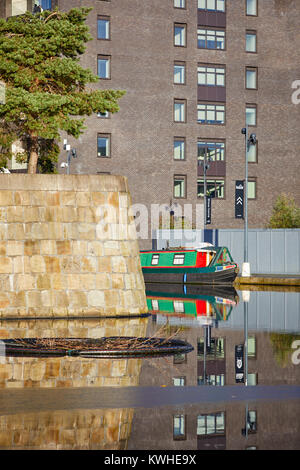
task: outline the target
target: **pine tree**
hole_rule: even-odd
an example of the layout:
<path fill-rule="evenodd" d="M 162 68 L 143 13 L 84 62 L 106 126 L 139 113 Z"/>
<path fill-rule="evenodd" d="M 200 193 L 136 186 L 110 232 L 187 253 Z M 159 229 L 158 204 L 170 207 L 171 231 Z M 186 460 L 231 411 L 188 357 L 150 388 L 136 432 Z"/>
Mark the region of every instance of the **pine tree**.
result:
<path fill-rule="evenodd" d="M 66 13 L 45 11 L 37 14 L 27 12 L 23 15 L 0 20 L 0 79 L 6 84 L 6 103 L 0 106 L 0 126 L 6 130 L 6 143 L 13 136 L 26 141 L 29 156 L 28 173 L 36 173 L 39 155 L 41 164 L 47 168 L 57 159 L 58 147 L 54 140 L 60 140 L 60 130 L 76 138 L 84 131 L 84 118 L 96 112 L 117 112 L 119 108 L 118 101 L 125 92 L 117 90 L 104 90 L 88 87 L 88 84 L 96 83 L 99 79 L 89 69 L 85 69 L 79 64 L 80 57 L 85 51 L 87 41 L 92 39 L 85 21 L 91 8 L 75 8 Z M 44 151 L 48 148 L 49 152 Z"/>

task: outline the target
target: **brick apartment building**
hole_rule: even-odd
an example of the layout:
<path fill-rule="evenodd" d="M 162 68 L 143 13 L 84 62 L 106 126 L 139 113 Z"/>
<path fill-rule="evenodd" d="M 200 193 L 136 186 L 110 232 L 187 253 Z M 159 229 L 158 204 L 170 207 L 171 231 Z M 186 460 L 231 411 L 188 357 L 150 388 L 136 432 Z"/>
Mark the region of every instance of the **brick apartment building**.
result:
<path fill-rule="evenodd" d="M 202 163 L 204 155 L 211 159 L 207 175 L 207 191 L 212 197 L 211 228 L 243 228 L 243 221 L 234 218 L 235 182 L 245 178 L 245 138 L 240 131 L 248 122 L 250 132 L 257 134 L 257 145 L 250 147 L 248 158 L 249 163 L 248 204 L 249 227 L 264 227 L 267 223 L 276 197 L 282 192 L 288 192 L 300 203 L 299 177 L 300 173 L 299 155 L 300 81 L 300 2 L 296 0 L 121 0 L 40 0 L 42 7 L 48 9 L 58 6 L 62 11 L 81 6 L 93 7 L 87 20 L 93 40 L 89 42 L 81 63 L 99 76 L 99 88 L 126 89 L 126 94 L 120 101 L 120 112 L 113 115 L 95 115 L 86 119 L 87 130 L 78 140 L 68 139 L 71 146 L 76 148 L 78 158 L 71 161 L 70 173 L 121 174 L 128 177 L 133 203 L 146 205 L 150 213 L 151 203 L 177 209 L 187 204 L 192 205 L 194 224 L 196 206 L 203 205 L 204 183 Z M 5 16 L 19 14 L 32 7 L 34 0 L 1 0 L 0 15 Z M 62 151 L 60 163 L 66 159 L 66 153 Z M 59 171 L 66 172 L 59 164 Z"/>

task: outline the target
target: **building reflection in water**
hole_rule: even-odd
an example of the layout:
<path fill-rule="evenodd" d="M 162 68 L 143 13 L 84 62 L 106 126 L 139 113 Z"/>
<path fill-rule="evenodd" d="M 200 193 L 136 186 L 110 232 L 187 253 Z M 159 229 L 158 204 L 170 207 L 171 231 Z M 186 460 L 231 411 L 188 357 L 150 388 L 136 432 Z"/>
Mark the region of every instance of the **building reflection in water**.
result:
<path fill-rule="evenodd" d="M 241 391 L 245 384 L 237 381 L 236 360 L 236 346 L 247 346 L 247 361 L 243 363 L 243 372 L 249 387 L 257 385 L 300 385 L 300 366 L 291 361 L 291 343 L 299 338 L 299 293 L 281 293 L 284 299 L 276 292 L 276 303 L 272 299 L 272 292 L 251 292 L 246 316 L 242 295 L 231 289 L 227 291 L 184 287 L 177 288 L 157 285 L 147 287 L 147 298 L 151 318 L 84 320 L 0 321 L 0 339 L 53 337 L 60 338 L 99 338 L 113 336 L 151 336 L 164 327 L 164 336 L 171 336 L 177 332 L 178 336 L 194 346 L 193 352 L 161 358 L 98 359 L 71 357 L 0 357 L 0 386 L 2 390 L 0 424 L 0 449 L 143 449 L 147 450 L 228 449 L 298 449 L 300 440 L 300 400 L 243 402 L 234 399 L 207 403 L 201 397 L 201 390 L 224 389 L 230 385 Z M 131 406 L 122 406 L 118 399 L 113 406 L 105 408 L 97 399 L 90 408 L 84 391 L 99 391 L 116 387 L 126 390 L 133 386 L 142 391 L 149 386 L 154 387 L 153 393 L 161 387 L 195 387 L 199 393 L 199 402 L 177 405 L 138 407 L 133 399 Z M 46 394 L 42 408 L 27 405 L 31 396 L 33 401 L 42 392 L 65 391 L 54 406 L 48 406 Z M 289 311 L 282 311 L 283 321 L 276 309 L 286 305 Z M 76 406 L 71 403 L 69 394 L 76 391 Z"/>
<path fill-rule="evenodd" d="M 233 386 L 238 387 L 264 385 L 300 385 L 300 368 L 290 360 L 293 352 L 291 345 L 299 336 L 300 313 L 299 304 L 300 292 L 275 292 L 276 302 L 272 299 L 272 292 L 251 292 L 246 304 L 241 291 L 238 296 L 234 289 L 224 291 L 190 286 L 161 286 L 152 284 L 146 286 L 148 306 L 153 316 L 152 325 L 168 325 L 171 331 L 180 327 L 182 337 L 194 346 L 194 351 L 187 356 L 180 356 L 168 361 L 160 360 L 158 364 L 143 363 L 140 379 L 140 385 L 180 386 L 199 387 L 199 403 L 151 411 L 135 412 L 129 448 L 134 449 L 257 449 L 300 449 L 300 401 L 279 401 L 274 400 L 247 402 L 234 401 L 211 404 L 201 403 L 201 391 L 204 387 L 220 387 Z M 242 374 L 243 382 L 238 381 L 236 346 L 243 348 Z M 288 312 L 284 310 L 278 311 L 284 305 L 292 309 Z"/>

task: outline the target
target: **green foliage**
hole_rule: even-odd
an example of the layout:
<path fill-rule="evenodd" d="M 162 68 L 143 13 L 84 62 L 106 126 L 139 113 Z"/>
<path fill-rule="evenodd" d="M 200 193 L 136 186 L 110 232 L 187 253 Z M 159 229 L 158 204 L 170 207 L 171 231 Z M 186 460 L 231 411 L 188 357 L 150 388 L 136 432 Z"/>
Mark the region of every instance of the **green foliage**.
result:
<path fill-rule="evenodd" d="M 281 367 L 285 367 L 291 364 L 291 356 L 293 352 L 292 345 L 295 340 L 299 340 L 300 336 L 295 334 L 290 334 L 270 333 L 270 339 L 274 355 L 277 362 Z"/>
<path fill-rule="evenodd" d="M 125 93 L 117 90 L 100 90 L 94 86 L 88 89 L 88 84 L 98 83 L 98 78 L 91 70 L 83 68 L 78 61 L 85 50 L 85 43 L 91 39 L 88 27 L 85 23 L 86 18 L 91 9 L 87 8 L 75 8 L 66 13 L 45 11 L 34 15 L 28 12 L 23 15 L 0 20 L 0 79 L 6 83 L 6 104 L 0 106 L 0 121 L 12 138 L 16 136 L 22 140 L 35 140 L 35 144 L 28 147 L 37 149 L 37 140 L 45 139 L 48 143 L 55 139 L 60 140 L 60 130 L 77 138 L 84 130 L 84 117 L 100 111 L 113 113 L 119 110 L 118 100 Z M 45 158 L 40 156 L 40 166 L 45 169 Z M 52 145 L 48 155 L 57 155 Z"/>
<path fill-rule="evenodd" d="M 272 215 L 270 219 L 268 227 L 273 229 L 280 228 L 300 228 L 300 208 L 296 204 L 294 200 L 291 196 L 284 194 L 278 195 L 278 197 L 274 205 Z"/>

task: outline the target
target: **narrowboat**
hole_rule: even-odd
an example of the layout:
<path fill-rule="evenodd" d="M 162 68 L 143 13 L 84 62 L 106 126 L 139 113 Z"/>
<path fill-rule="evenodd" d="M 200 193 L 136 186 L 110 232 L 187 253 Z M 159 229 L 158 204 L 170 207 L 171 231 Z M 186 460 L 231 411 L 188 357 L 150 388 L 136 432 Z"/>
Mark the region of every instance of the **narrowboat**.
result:
<path fill-rule="evenodd" d="M 169 316 L 192 320 L 197 320 L 212 319 L 218 321 L 227 321 L 234 307 L 235 308 L 239 301 L 239 297 L 234 287 L 228 286 L 227 289 L 218 287 L 186 285 L 182 286 L 173 284 L 159 284 L 146 284 L 146 294 L 148 310 L 152 315 L 158 315 Z"/>
<path fill-rule="evenodd" d="M 140 254 L 141 265 L 145 282 L 181 283 L 188 284 L 192 283 L 203 284 L 232 284 L 234 281 L 239 271 L 238 265 L 234 262 L 228 248 L 223 246 L 217 247 L 204 243 L 202 247 L 196 248 L 175 248 L 163 250 L 157 250 L 141 251 Z"/>

